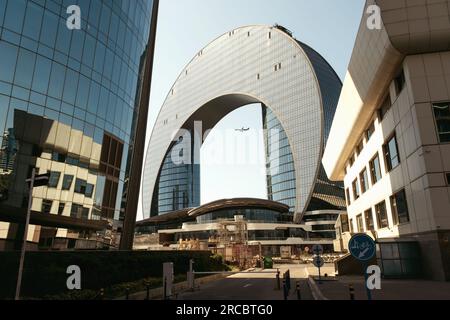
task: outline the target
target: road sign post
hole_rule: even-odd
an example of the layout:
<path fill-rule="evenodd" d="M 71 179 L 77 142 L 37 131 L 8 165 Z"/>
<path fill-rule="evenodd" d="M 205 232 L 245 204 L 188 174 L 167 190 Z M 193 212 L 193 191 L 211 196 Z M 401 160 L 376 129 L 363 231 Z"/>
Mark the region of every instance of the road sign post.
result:
<path fill-rule="evenodd" d="M 351 239 L 349 243 L 349 249 L 352 256 L 356 259 L 362 263 L 364 272 L 365 285 L 367 293 L 368 300 L 372 300 L 372 295 L 370 290 L 367 285 L 368 277 L 367 270 L 369 261 L 375 257 L 376 253 L 376 244 L 374 240 L 369 236 L 365 234 L 355 234 Z"/>
<path fill-rule="evenodd" d="M 44 186 L 48 184 L 49 178 L 49 174 L 40 175 L 36 175 L 36 168 L 32 168 L 32 174 L 31 178 L 26 180 L 27 183 L 29 183 L 29 191 L 28 206 L 26 218 L 25 222 L 23 239 L 19 264 L 18 276 L 16 285 L 15 300 L 20 300 L 20 294 L 24 263 L 26 248 L 28 233 L 29 226 L 31 213 L 32 201 L 33 191 L 34 187 Z"/>
<path fill-rule="evenodd" d="M 322 282 L 321 275 L 321 268 L 323 267 L 324 263 L 324 259 L 320 256 L 323 255 L 324 251 L 324 249 L 322 245 L 314 245 L 312 248 L 312 252 L 314 256 L 313 263 L 318 269 L 319 275 L 319 284 L 323 283 Z"/>
<path fill-rule="evenodd" d="M 319 256 L 315 256 L 313 260 L 314 267 L 315 265 L 318 269 L 319 273 L 319 284 L 323 283 L 322 282 L 321 275 L 321 269 L 324 265 L 324 263 L 325 263 L 323 258 Z"/>

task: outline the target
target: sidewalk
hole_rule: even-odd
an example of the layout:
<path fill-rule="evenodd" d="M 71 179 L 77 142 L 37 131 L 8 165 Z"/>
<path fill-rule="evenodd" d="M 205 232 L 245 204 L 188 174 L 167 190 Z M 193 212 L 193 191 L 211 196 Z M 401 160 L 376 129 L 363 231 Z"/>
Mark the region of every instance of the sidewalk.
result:
<path fill-rule="evenodd" d="M 450 300 L 450 282 L 439 282 L 416 280 L 390 280 L 382 279 L 381 285 L 383 289 L 371 291 L 373 300 Z M 315 283 L 325 298 L 332 300 L 350 300 L 349 284 L 353 285 L 355 290 L 355 300 L 368 300 L 363 276 L 359 277 L 341 276 L 335 281 L 326 281 L 319 284 L 316 278 Z"/>
<path fill-rule="evenodd" d="M 227 276 L 220 274 L 215 275 L 198 278 L 195 281 L 195 286 L 202 285 L 222 279 Z M 174 295 L 180 294 L 189 290 L 189 286 L 187 281 L 173 284 L 173 290 Z M 163 298 L 164 291 L 162 287 L 161 288 L 157 288 L 149 290 L 149 296 L 150 300 L 158 300 Z M 135 293 L 129 295 L 129 300 L 146 300 L 147 296 L 147 291 Z M 126 296 L 116 299 L 117 300 L 126 300 Z"/>

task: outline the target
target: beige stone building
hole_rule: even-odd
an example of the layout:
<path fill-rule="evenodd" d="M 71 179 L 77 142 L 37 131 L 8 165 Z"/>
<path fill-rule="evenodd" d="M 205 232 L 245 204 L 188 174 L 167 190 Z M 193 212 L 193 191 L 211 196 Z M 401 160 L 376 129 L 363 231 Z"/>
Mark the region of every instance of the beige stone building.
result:
<path fill-rule="evenodd" d="M 344 180 L 347 198 L 349 227 L 337 237 L 344 240 L 349 234 L 363 232 L 370 234 L 379 241 L 378 257 L 384 271 L 399 275 L 408 274 L 408 268 L 420 268 L 422 276 L 438 280 L 450 280 L 450 45 L 450 0 L 420 0 L 414 1 L 394 0 L 369 0 L 362 20 L 338 107 L 323 160 L 324 166 L 331 180 Z M 373 5 L 377 5 L 381 15 L 381 29 L 373 29 L 371 22 L 376 9 Z M 414 245 L 405 249 L 402 242 Z"/>

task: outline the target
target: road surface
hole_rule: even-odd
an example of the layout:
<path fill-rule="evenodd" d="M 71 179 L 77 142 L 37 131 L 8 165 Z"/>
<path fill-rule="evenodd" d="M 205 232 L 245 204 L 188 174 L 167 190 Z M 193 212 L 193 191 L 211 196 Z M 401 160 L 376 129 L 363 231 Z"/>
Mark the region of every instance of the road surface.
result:
<path fill-rule="evenodd" d="M 227 278 L 206 284 L 202 286 L 194 292 L 186 292 L 179 295 L 177 300 L 230 300 L 234 301 L 245 300 L 284 300 L 283 290 L 276 290 L 277 286 L 276 277 L 276 269 L 274 270 L 263 270 L 266 271 L 274 271 L 274 274 L 259 274 L 255 272 L 242 273 L 227 277 Z M 291 290 L 288 300 L 297 300 L 296 283 L 300 282 L 301 295 L 303 300 L 309 300 L 313 299 L 307 283 L 307 279 L 309 275 L 318 275 L 318 270 L 311 265 L 281 265 L 274 267 L 279 268 L 282 277 L 283 273 L 289 269 L 291 273 Z M 327 273 L 331 275 L 334 274 L 334 265 L 325 265 L 321 274 Z"/>

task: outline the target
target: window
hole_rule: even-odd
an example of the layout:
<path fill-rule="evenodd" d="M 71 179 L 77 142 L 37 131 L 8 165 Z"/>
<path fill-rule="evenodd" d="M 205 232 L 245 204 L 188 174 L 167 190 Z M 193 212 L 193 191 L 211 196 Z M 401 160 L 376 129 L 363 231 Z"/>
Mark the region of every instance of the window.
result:
<path fill-rule="evenodd" d="M 76 179 L 75 189 L 75 193 L 83 194 L 84 195 L 89 198 L 93 197 L 94 185 L 88 183 L 84 180 L 80 179 Z"/>
<path fill-rule="evenodd" d="M 350 192 L 348 188 L 346 190 L 346 194 L 347 206 L 350 206 L 351 204 Z"/>
<path fill-rule="evenodd" d="M 398 151 L 398 147 L 396 138 L 395 134 L 394 134 L 383 147 L 384 153 L 387 169 L 388 172 L 392 170 L 397 167 L 400 163 L 400 159 Z"/>
<path fill-rule="evenodd" d="M 357 180 L 356 178 L 352 184 L 353 190 L 353 195 L 356 202 L 357 198 L 358 200 L 360 196 L 360 188 Z"/>
<path fill-rule="evenodd" d="M 77 179 L 76 180 L 75 189 L 75 193 L 83 194 L 83 196 L 86 192 L 86 188 L 87 184 L 85 180 Z"/>
<path fill-rule="evenodd" d="M 357 219 L 357 224 L 358 232 L 360 233 L 364 232 L 364 230 L 363 217 L 361 213 L 360 215 L 358 215 L 356 219 Z"/>
<path fill-rule="evenodd" d="M 447 180 L 447 184 L 450 185 L 450 173 L 447 173 L 446 176 Z"/>
<path fill-rule="evenodd" d="M 355 154 L 352 154 L 349 160 L 349 166 L 352 167 L 355 162 Z"/>
<path fill-rule="evenodd" d="M 62 190 L 70 190 L 71 188 L 74 177 L 73 175 L 65 175 L 63 179 L 63 183 Z"/>
<path fill-rule="evenodd" d="M 385 99 L 380 107 L 379 112 L 379 116 L 381 120 L 383 120 L 385 116 L 391 108 L 392 106 L 391 97 L 390 99 L 390 94 L 387 94 L 386 98 Z"/>
<path fill-rule="evenodd" d="M 95 185 L 89 184 L 86 185 L 86 190 L 85 195 L 86 197 L 91 198 L 93 194 L 94 186 Z"/>
<path fill-rule="evenodd" d="M 380 162 L 378 153 L 370 162 L 370 169 L 371 173 L 372 185 L 374 185 L 382 178 Z"/>
<path fill-rule="evenodd" d="M 52 207 L 53 201 L 49 200 L 45 200 L 45 198 L 42 203 L 41 213 L 42 212 L 44 214 L 49 214 L 51 213 L 51 209 Z"/>
<path fill-rule="evenodd" d="M 448 103 L 433 104 L 435 119 L 436 124 L 440 143 L 446 143 L 450 142 L 450 102 L 446 102 Z"/>
<path fill-rule="evenodd" d="M 402 69 L 398 76 L 394 79 L 396 91 L 397 95 L 398 95 L 401 93 L 405 86 L 406 80 L 404 72 Z"/>
<path fill-rule="evenodd" d="M 361 153 L 364 147 L 364 142 L 362 139 L 357 146 L 356 149 L 356 154 L 359 156 Z"/>
<path fill-rule="evenodd" d="M 26 2 L 23 0 L 18 0 L 16 1 L 9 1 L 7 7 L 4 22 L 4 27 L 9 29 L 17 33 L 21 33 L 26 9 Z"/>
<path fill-rule="evenodd" d="M 373 135 L 375 131 L 375 124 L 373 120 L 371 123 L 371 124 L 366 131 L 366 137 L 367 141 L 369 141 Z"/>
<path fill-rule="evenodd" d="M 369 182 L 368 175 L 366 167 L 360 174 L 360 178 L 361 192 L 363 195 L 369 188 Z"/>
<path fill-rule="evenodd" d="M 396 225 L 408 223 L 410 221 L 406 196 L 405 190 L 402 190 L 391 197 L 391 205 L 394 224 Z"/>
<path fill-rule="evenodd" d="M 58 208 L 58 215 L 61 215 L 59 216 L 63 215 L 65 207 L 65 203 L 60 202 Z"/>
<path fill-rule="evenodd" d="M 73 204 L 71 210 L 71 216 L 72 218 L 88 220 L 89 218 L 89 213 L 90 209 L 77 204 Z"/>
<path fill-rule="evenodd" d="M 364 216 L 367 230 L 372 231 L 376 230 L 375 229 L 375 227 L 374 222 L 372 209 L 370 209 L 365 211 Z"/>
<path fill-rule="evenodd" d="M 350 230 L 348 217 L 345 213 L 344 215 L 341 215 L 341 223 L 342 231 L 343 233 L 351 231 Z"/>
<path fill-rule="evenodd" d="M 57 188 L 59 181 L 61 173 L 59 172 L 50 172 L 49 180 L 48 185 L 49 188 Z"/>
<path fill-rule="evenodd" d="M 349 229 L 350 233 L 354 233 L 353 219 L 350 219 L 349 222 Z"/>
<path fill-rule="evenodd" d="M 386 205 L 385 201 L 383 201 L 375 206 L 375 209 L 377 218 L 378 228 L 381 229 L 389 227 L 389 223 L 386 209 Z"/>

